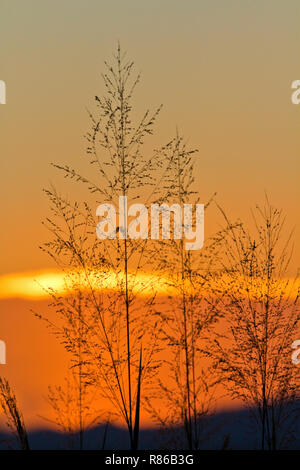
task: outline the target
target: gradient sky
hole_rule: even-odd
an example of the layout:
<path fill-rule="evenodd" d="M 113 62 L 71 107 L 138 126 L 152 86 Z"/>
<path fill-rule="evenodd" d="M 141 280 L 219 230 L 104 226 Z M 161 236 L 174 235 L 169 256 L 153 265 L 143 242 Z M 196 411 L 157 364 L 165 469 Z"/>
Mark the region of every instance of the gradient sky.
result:
<path fill-rule="evenodd" d="M 299 107 L 291 104 L 291 81 L 300 78 L 299 29 L 300 5 L 298 1 L 207 0 L 182 2 L 172 0 L 144 2 L 134 0 L 109 2 L 90 0 L 39 1 L 13 2 L 2 0 L 0 8 L 0 78 L 7 84 L 7 104 L 0 107 L 1 183 L 1 274 L 47 267 L 50 261 L 37 249 L 46 236 L 40 222 L 49 212 L 42 190 L 51 180 L 61 191 L 66 187 L 60 176 L 48 166 L 51 161 L 70 163 L 81 169 L 85 145 L 83 135 L 90 128 L 85 108 L 93 106 L 93 96 L 104 91 L 100 75 L 103 70 L 103 60 L 110 58 L 119 39 L 142 73 L 142 82 L 137 93 L 137 110 L 140 114 L 145 107 L 164 104 L 152 145 L 165 142 L 174 133 L 176 124 L 192 145 L 200 149 L 197 173 L 200 196 L 204 202 L 216 190 L 220 202 L 233 217 L 247 215 L 256 202 L 262 202 L 266 190 L 274 203 L 286 212 L 291 226 L 298 224 L 299 183 Z M 206 230 L 215 228 L 215 216 L 208 214 L 206 218 Z M 295 249 L 294 268 L 299 266 L 299 248 Z M 80 199 L 84 197 L 77 186 L 71 195 Z"/>
<path fill-rule="evenodd" d="M 291 82 L 300 78 L 299 30 L 300 2 L 295 0 L 189 0 L 185 2 L 177 0 L 111 0 L 53 0 L 47 3 L 36 0 L 18 1 L 0 0 L 0 79 L 7 83 L 7 105 L 0 105 L 0 141 L 1 155 L 0 178 L 1 194 L 0 275 L 52 268 L 50 260 L 37 249 L 47 235 L 40 222 L 49 214 L 47 200 L 41 190 L 52 182 L 59 189 L 80 200 L 86 198 L 83 190 L 65 183 L 57 172 L 50 168 L 49 162 L 67 163 L 83 170 L 85 142 L 83 136 L 90 127 L 85 107 L 93 109 L 93 96 L 104 91 L 101 76 L 104 60 L 110 59 L 118 40 L 143 74 L 136 96 L 137 117 L 147 108 L 154 108 L 163 103 L 164 107 L 156 126 L 157 131 L 148 148 L 167 142 L 178 126 L 190 144 L 200 149 L 197 164 L 197 183 L 203 203 L 216 191 L 219 201 L 231 217 L 248 217 L 250 208 L 263 201 L 265 190 L 274 204 L 284 210 L 290 227 L 296 226 L 295 238 L 299 239 L 299 201 L 300 107 L 291 103 Z M 0 321 L 11 341 L 12 335 L 8 321 L 9 299 L 2 302 Z M 213 211 L 207 213 L 205 221 L 208 234 L 218 226 L 217 214 Z M 300 250 L 296 243 L 291 272 L 300 267 Z M 24 371 L 15 367 L 14 376 L 19 383 L 25 380 Z M 50 361 L 50 379 L 56 363 Z M 10 345 L 11 359 L 17 354 Z M 20 315 L 24 315 L 25 308 L 23 303 Z M 20 304 L 13 302 L 13 308 Z"/>

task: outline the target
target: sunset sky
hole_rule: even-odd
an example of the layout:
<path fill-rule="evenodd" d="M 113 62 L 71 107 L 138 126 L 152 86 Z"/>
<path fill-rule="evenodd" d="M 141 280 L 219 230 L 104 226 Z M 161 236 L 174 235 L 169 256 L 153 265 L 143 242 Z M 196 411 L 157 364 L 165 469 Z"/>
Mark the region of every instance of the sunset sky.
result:
<path fill-rule="evenodd" d="M 143 76 L 136 95 L 136 117 L 140 117 L 145 109 L 164 105 L 155 128 L 157 133 L 146 143 L 149 150 L 168 141 L 174 135 L 177 126 L 192 147 L 198 148 L 196 175 L 200 198 L 204 203 L 217 191 L 217 199 L 233 220 L 238 217 L 249 219 L 250 209 L 263 202 L 265 191 L 276 207 L 282 208 L 287 217 L 287 226 L 295 229 L 295 248 L 289 275 L 294 275 L 300 266 L 299 229 L 299 202 L 300 107 L 291 103 L 291 83 L 300 77 L 299 30 L 300 2 L 295 0 L 226 0 L 189 0 L 185 2 L 177 0 L 127 1 L 71 0 L 44 2 L 37 0 L 18 2 L 0 0 L 0 79 L 5 81 L 7 89 L 7 105 L 0 105 L 1 191 L 0 339 L 7 343 L 7 366 L 0 366 L 16 387 L 27 419 L 32 423 L 40 422 L 36 416 L 45 407 L 43 399 L 48 384 L 61 380 L 65 371 L 62 349 L 33 317 L 29 309 L 46 309 L 47 301 L 32 291 L 34 277 L 61 283 L 54 264 L 38 249 L 48 236 L 40 221 L 49 215 L 48 201 L 41 190 L 51 184 L 75 199 L 83 201 L 87 195 L 83 189 L 68 183 L 50 166 L 50 162 L 65 163 L 83 170 L 86 143 L 83 136 L 90 129 L 86 108 L 93 109 L 95 95 L 101 95 L 104 89 L 101 77 L 104 60 L 110 59 L 119 39 Z M 206 236 L 212 233 L 221 224 L 216 209 L 210 209 L 205 216 Z M 47 364 L 47 375 L 42 373 Z"/>

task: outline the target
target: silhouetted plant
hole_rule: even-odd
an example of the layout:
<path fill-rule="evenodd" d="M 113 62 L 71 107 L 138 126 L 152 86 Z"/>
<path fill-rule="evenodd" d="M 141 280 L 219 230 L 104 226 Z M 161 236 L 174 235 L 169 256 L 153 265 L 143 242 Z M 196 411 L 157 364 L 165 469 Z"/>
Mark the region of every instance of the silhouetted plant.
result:
<path fill-rule="evenodd" d="M 104 413 L 98 412 L 95 408 L 95 400 L 96 390 L 88 386 L 80 374 L 76 369 L 72 369 L 70 375 L 66 377 L 63 385 L 57 386 L 49 386 L 48 391 L 47 400 L 52 410 L 53 418 L 44 418 L 49 422 L 55 424 L 63 433 L 69 437 L 69 444 L 71 448 L 79 448 L 81 451 L 84 447 L 84 435 L 88 429 L 104 421 L 108 427 L 109 418 L 105 417 Z M 76 444 L 79 439 L 79 445 Z"/>
<path fill-rule="evenodd" d="M 92 324 L 89 306 L 81 283 L 82 275 L 74 270 L 65 274 L 64 281 L 65 290 L 63 294 L 55 292 L 53 288 L 44 288 L 51 298 L 50 308 L 55 310 L 56 314 L 53 319 L 35 312 L 36 317 L 45 321 L 47 326 L 58 339 L 70 355 L 70 361 L 71 377 L 65 379 L 65 386 L 49 387 L 48 401 L 51 405 L 55 415 L 54 421 L 58 427 L 74 437 L 78 433 L 79 443 L 79 449 L 83 449 L 85 429 L 97 420 L 99 411 L 91 407 L 91 400 L 95 391 L 90 377 L 91 369 L 88 352 L 88 344 L 92 337 L 91 331 Z"/>
<path fill-rule="evenodd" d="M 7 419 L 7 425 L 11 431 L 16 437 L 18 441 L 21 450 L 29 450 L 29 445 L 27 433 L 23 417 L 21 413 L 17 404 L 17 400 L 15 395 L 10 386 L 8 381 L 4 378 L 0 378 L 0 406 Z"/>
<path fill-rule="evenodd" d="M 292 255 L 291 234 L 284 238 L 285 220 L 282 212 L 272 207 L 267 198 L 263 209 L 257 206 L 254 215 L 254 233 L 241 222 L 233 225 L 222 209 L 226 224 L 226 234 L 220 232 L 219 236 L 223 239 L 224 247 L 223 277 L 219 279 L 218 288 L 223 294 L 222 311 L 226 319 L 224 325 L 225 333 L 217 335 L 211 345 L 210 349 L 220 380 L 232 397 L 243 401 L 249 408 L 260 430 L 262 449 L 276 449 L 284 445 L 284 440 L 292 430 L 296 402 L 299 397 L 299 386 L 300 370 L 291 361 L 291 346 L 297 335 L 299 324 L 299 284 L 296 278 L 288 278 L 288 267 Z"/>
<path fill-rule="evenodd" d="M 89 113 L 92 129 L 87 135 L 88 144 L 87 155 L 98 179 L 95 183 L 68 166 L 54 165 L 68 177 L 87 186 L 90 196 L 100 197 L 101 201 L 95 200 L 95 208 L 91 209 L 91 203 L 73 204 L 61 196 L 53 189 L 47 190 L 53 213 L 52 219 L 47 219 L 46 225 L 54 237 L 43 247 L 66 273 L 67 290 L 71 291 L 74 271 L 80 278 L 79 284 L 83 295 L 85 315 L 89 317 L 83 324 L 89 328 L 89 341 L 85 343 L 90 368 L 88 381 L 97 386 L 100 394 L 111 402 L 115 411 L 127 424 L 131 448 L 136 450 L 138 443 L 141 400 L 143 391 L 157 370 L 158 364 L 154 356 L 159 347 L 158 340 L 159 319 L 155 317 L 155 287 L 143 273 L 149 263 L 149 257 L 145 256 L 147 240 L 143 238 L 133 240 L 126 237 L 119 224 L 116 239 L 96 240 L 97 219 L 94 215 L 97 203 L 109 203 L 118 208 L 119 196 L 126 196 L 129 204 L 142 199 L 148 187 L 149 193 L 145 205 L 149 206 L 163 173 L 163 148 L 156 150 L 150 157 L 145 157 L 143 147 L 146 136 L 151 135 L 160 108 L 151 115 L 148 110 L 136 125 L 132 122 L 133 106 L 132 101 L 135 88 L 139 81 L 139 76 L 132 80 L 133 61 L 126 61 L 118 46 L 114 65 L 106 64 L 107 71 L 103 76 L 106 94 L 103 98 L 96 97 L 98 115 Z M 75 347 L 63 339 L 63 344 L 71 350 Z M 60 297 L 58 301 L 64 304 L 67 298 Z M 63 338 L 66 332 L 62 326 Z"/>
<path fill-rule="evenodd" d="M 213 293 L 216 260 L 218 256 L 218 244 L 205 241 L 205 248 L 190 251 L 186 249 L 184 237 L 177 240 L 173 233 L 169 240 L 158 241 L 153 248 L 153 256 L 155 268 L 173 292 L 161 306 L 160 313 L 162 328 L 161 337 L 164 354 L 164 366 L 154 395 L 164 402 L 164 410 L 160 411 L 153 404 L 153 396 L 147 402 L 153 417 L 166 432 L 170 439 L 170 431 L 173 430 L 173 441 L 176 435 L 177 445 L 184 445 L 180 441 L 180 429 L 184 428 L 185 444 L 189 449 L 198 449 L 203 439 L 207 438 L 210 432 L 207 418 L 212 411 L 213 399 L 213 375 L 204 361 L 200 349 L 204 347 L 207 336 L 218 319 L 219 313 L 217 306 L 220 301 Z M 164 158 L 168 163 L 160 203 L 166 203 L 171 207 L 177 204 L 181 209 L 186 204 L 193 204 L 194 218 L 191 222 L 191 228 L 195 229 L 195 210 L 200 201 L 194 190 L 194 167 L 193 154 L 197 151 L 188 149 L 182 138 L 178 136 L 164 148 Z M 183 231 L 188 222 L 182 219 L 179 229 Z"/>

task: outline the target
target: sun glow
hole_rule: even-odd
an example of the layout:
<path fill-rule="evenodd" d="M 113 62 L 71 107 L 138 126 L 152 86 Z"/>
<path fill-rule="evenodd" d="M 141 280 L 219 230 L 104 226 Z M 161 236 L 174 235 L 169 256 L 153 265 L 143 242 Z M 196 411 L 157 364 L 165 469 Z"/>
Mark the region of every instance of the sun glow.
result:
<path fill-rule="evenodd" d="M 36 300 L 50 298 L 52 292 L 61 295 L 66 295 L 74 290 L 76 286 L 84 290 L 113 291 L 124 289 L 125 283 L 125 274 L 121 272 L 117 273 L 112 271 L 100 272 L 91 271 L 87 273 L 82 271 L 72 271 L 62 272 L 53 270 L 9 274 L 0 277 L 0 299 L 19 298 Z M 180 293 L 180 285 L 175 281 L 154 273 L 147 272 L 129 273 L 128 275 L 128 287 L 131 292 L 140 296 L 150 296 L 154 294 L 164 296 L 175 296 Z M 210 287 L 206 286 L 206 293 L 210 290 L 211 294 L 219 295 L 228 291 L 242 297 L 250 297 L 262 300 L 267 291 L 265 280 L 255 279 L 247 280 L 243 278 L 228 279 L 225 275 L 222 279 L 210 283 Z M 299 294 L 300 282 L 286 279 L 273 285 L 272 295 L 276 297 L 295 297 Z M 186 286 L 188 291 L 190 286 Z"/>
<path fill-rule="evenodd" d="M 79 273 L 70 271 L 65 273 L 56 271 L 38 271 L 34 272 L 18 273 L 6 275 L 0 277 L 0 299 L 11 298 L 40 299 L 50 298 L 51 290 L 61 295 L 65 295 L 69 293 L 75 285 L 80 285 L 81 288 L 108 291 L 119 289 L 122 284 L 124 285 L 125 279 L 124 273 L 107 272 L 103 273 L 89 272 L 88 276 L 83 272 Z M 137 274 L 129 273 L 128 278 L 129 289 L 135 293 L 142 296 L 149 296 L 153 294 L 155 289 L 156 294 L 161 295 L 168 295 L 175 294 L 175 289 L 168 285 L 168 281 L 152 273 L 141 272 Z"/>

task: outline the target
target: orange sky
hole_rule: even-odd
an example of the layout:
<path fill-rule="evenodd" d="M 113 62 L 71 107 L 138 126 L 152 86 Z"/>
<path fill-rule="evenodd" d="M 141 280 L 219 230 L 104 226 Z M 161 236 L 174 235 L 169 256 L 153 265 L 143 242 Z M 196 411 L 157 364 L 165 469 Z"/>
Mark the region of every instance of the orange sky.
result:
<path fill-rule="evenodd" d="M 156 134 L 145 142 L 147 151 L 168 141 L 178 127 L 192 147 L 199 148 L 196 169 L 196 181 L 201 201 L 206 202 L 215 191 L 219 201 L 233 217 L 248 217 L 250 208 L 262 202 L 266 190 L 273 204 L 284 209 L 290 226 L 297 226 L 296 239 L 299 239 L 299 106 L 291 104 L 291 82 L 300 78 L 300 58 L 298 53 L 300 4 L 294 1 L 266 0 L 259 2 L 192 0 L 187 5 L 179 0 L 153 1 L 149 3 L 132 0 L 129 5 L 123 1 L 106 2 L 75 0 L 44 2 L 33 0 L 17 4 L 8 0 L 2 0 L 0 22 L 0 66 L 0 78 L 7 84 L 7 104 L 0 107 L 0 138 L 1 154 L 0 179 L 2 195 L 1 214 L 0 273 L 30 271 L 52 266 L 49 260 L 37 249 L 47 235 L 40 222 L 49 214 L 48 202 L 41 190 L 51 182 L 72 198 L 82 200 L 87 196 L 83 188 L 69 184 L 48 164 L 53 161 L 72 165 L 86 173 L 87 167 L 84 155 L 86 144 L 83 135 L 90 129 L 86 108 L 94 109 L 94 95 L 101 95 L 104 90 L 101 78 L 104 60 L 110 59 L 119 38 L 143 76 L 136 95 L 136 118 L 147 108 L 155 108 L 162 102 L 164 106 L 155 128 Z M 214 231 L 218 223 L 217 213 L 212 210 L 206 213 L 206 235 Z M 296 245 L 293 266 L 294 272 L 300 265 L 300 250 Z"/>
<path fill-rule="evenodd" d="M 142 2 L 138 0 L 105 2 L 76 0 L 42 2 L 35 0 L 20 2 L 1 0 L 0 15 L 0 79 L 7 83 L 7 104 L 0 106 L 0 146 L 1 152 L 0 175 L 1 196 L 0 271 L 0 338 L 6 342 L 8 363 L 0 372 L 8 376 L 17 390 L 27 418 L 31 423 L 40 422 L 35 416 L 45 411 L 43 396 L 48 384 L 61 382 L 66 370 L 64 351 L 28 311 L 32 306 L 47 310 L 47 300 L 42 298 L 34 277 L 48 282 L 49 274 L 57 287 L 62 284 L 53 264 L 38 248 L 49 236 L 40 223 L 49 213 L 48 202 L 41 190 L 52 182 L 61 191 L 82 202 L 87 196 L 83 188 L 65 182 L 49 164 L 53 162 L 66 163 L 86 172 L 84 156 L 86 143 L 82 136 L 90 129 L 85 107 L 93 109 L 93 97 L 104 92 L 101 76 L 103 61 L 110 58 L 118 39 L 135 61 L 137 70 L 142 72 L 142 80 L 137 91 L 135 117 L 140 117 L 146 108 L 155 108 L 163 102 L 163 109 L 156 126 L 156 134 L 146 142 L 146 152 L 168 141 L 178 127 L 192 147 L 200 148 L 196 166 L 196 185 L 203 203 L 216 191 L 218 200 L 232 218 L 240 217 L 250 220 L 250 209 L 263 202 L 266 191 L 275 206 L 284 209 L 289 227 L 295 226 L 295 241 L 299 240 L 299 156 L 300 152 L 299 117 L 300 106 L 291 105 L 291 82 L 300 78 L 299 29 L 300 3 L 293 0 L 264 0 L 257 2 L 234 0 L 191 0 L 187 3 L 176 0 Z M 205 215 L 205 237 L 219 228 L 220 218 L 212 207 Z M 300 266 L 300 248 L 296 242 L 289 275 L 293 275 Z"/>
<path fill-rule="evenodd" d="M 58 340 L 47 330 L 44 323 L 35 318 L 31 310 L 53 318 L 53 312 L 49 309 L 47 300 L 29 300 L 21 299 L 0 299 L 1 335 L 5 340 L 7 351 L 6 365 L 1 365 L 1 374 L 8 379 L 16 394 L 27 425 L 32 429 L 53 426 L 41 417 L 53 418 L 52 410 L 46 401 L 48 386 L 63 385 L 65 377 L 69 376 L 69 362 L 70 358 Z M 218 409 L 239 407 L 239 402 L 233 402 L 223 395 L 225 390 L 219 389 L 215 397 L 217 401 L 216 405 Z M 110 404 L 96 397 L 93 403 L 94 408 L 105 409 L 111 409 Z M 154 425 L 149 416 L 144 411 L 141 417 L 143 425 Z M 166 369 L 163 373 L 167 373 Z"/>
<path fill-rule="evenodd" d="M 61 385 L 69 374 L 69 356 L 59 342 L 46 328 L 45 323 L 34 318 L 33 311 L 54 320 L 54 310 L 49 307 L 49 297 L 42 287 L 52 288 L 56 290 L 58 294 L 63 294 L 65 288 L 62 274 L 57 271 L 43 271 L 13 274 L 0 277 L 0 297 L 1 339 L 5 340 L 7 351 L 6 365 L 1 365 L 1 374 L 8 378 L 15 390 L 27 424 L 32 428 L 50 426 L 41 416 L 52 418 L 52 412 L 46 400 L 48 386 Z M 216 405 L 218 409 L 239 407 L 239 402 L 232 402 L 220 387 L 217 391 L 215 396 L 217 400 Z M 173 291 L 163 286 L 161 278 L 158 293 L 161 297 L 167 294 L 176 295 Z M 140 282 L 151 279 L 152 283 L 156 281 L 155 275 L 148 273 L 140 274 Z M 106 278 L 108 292 L 113 291 L 115 282 L 113 276 Z M 109 405 L 96 397 L 94 405 L 102 409 L 108 409 Z M 148 415 L 143 413 L 141 422 L 145 425 L 151 425 L 151 421 Z"/>

